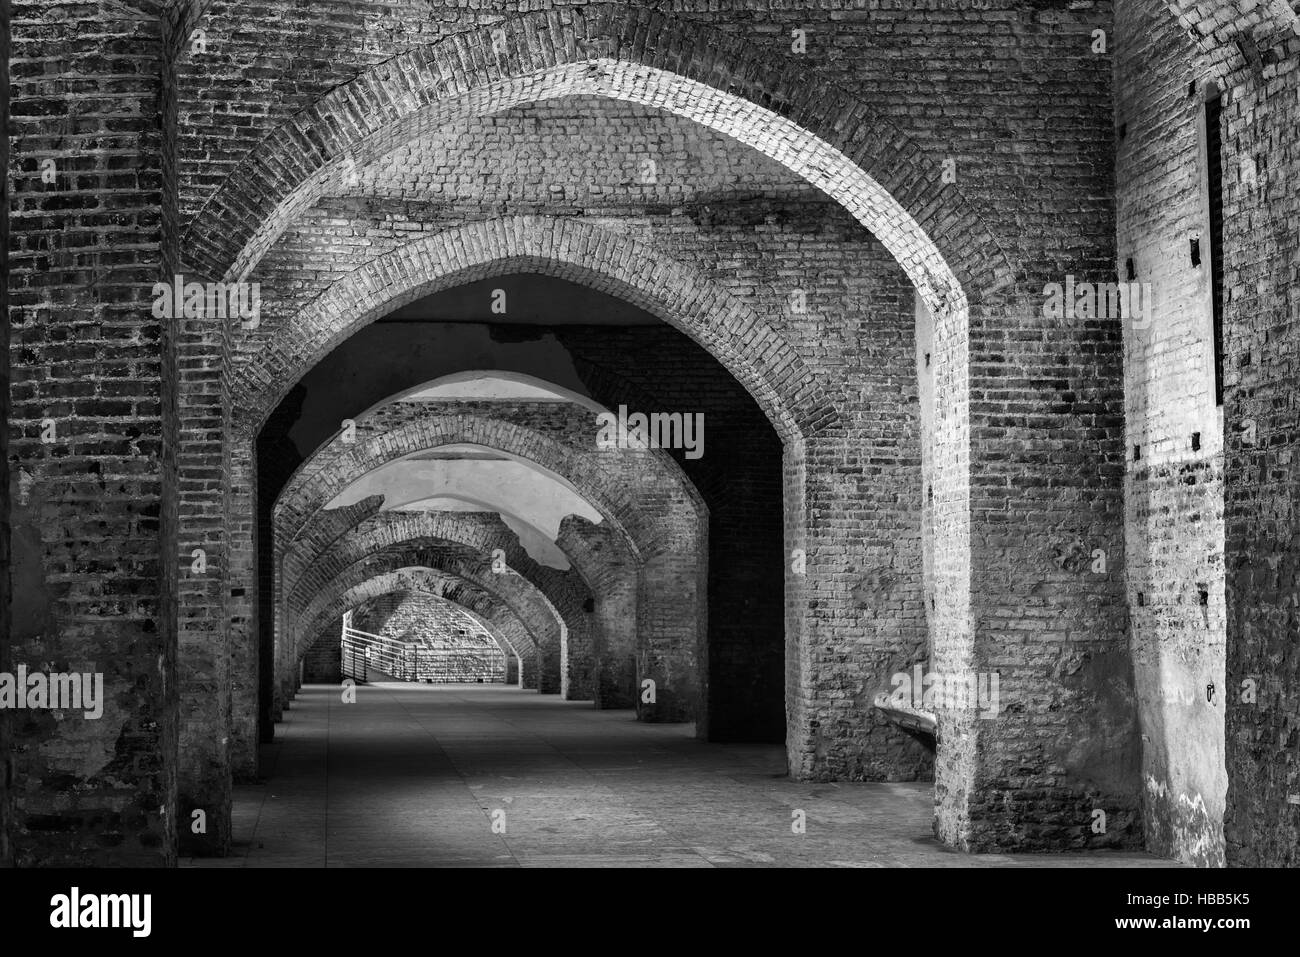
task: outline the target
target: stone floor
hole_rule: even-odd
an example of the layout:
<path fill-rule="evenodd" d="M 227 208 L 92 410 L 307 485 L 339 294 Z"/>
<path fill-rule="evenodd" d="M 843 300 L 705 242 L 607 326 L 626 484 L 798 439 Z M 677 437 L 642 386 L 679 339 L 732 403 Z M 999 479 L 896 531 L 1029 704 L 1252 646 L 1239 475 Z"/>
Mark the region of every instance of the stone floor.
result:
<path fill-rule="evenodd" d="M 183 862 L 203 867 L 490 866 L 840 866 L 1170 866 L 1149 855 L 1102 852 L 1066 855 L 965 855 L 946 849 L 932 838 L 930 784 L 799 783 L 786 778 L 781 747 L 704 744 L 693 739 L 691 726 L 638 724 L 628 712 L 611 712 L 514 688 L 476 685 L 431 686 L 394 683 L 359 687 L 355 704 L 343 704 L 338 686 L 308 686 L 300 693 L 264 755 L 265 783 L 236 788 L 234 857 Z M 792 812 L 806 812 L 806 834 L 792 834 Z"/>

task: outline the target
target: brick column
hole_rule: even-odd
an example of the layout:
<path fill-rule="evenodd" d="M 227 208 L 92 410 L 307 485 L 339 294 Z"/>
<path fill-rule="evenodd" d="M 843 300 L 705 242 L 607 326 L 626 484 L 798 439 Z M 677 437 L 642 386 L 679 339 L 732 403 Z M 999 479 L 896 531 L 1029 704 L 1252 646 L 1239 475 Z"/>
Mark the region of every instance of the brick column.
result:
<path fill-rule="evenodd" d="M 938 834 L 946 843 L 971 851 L 1139 846 L 1141 839 L 1140 750 L 1122 573 L 1124 550 L 1122 372 L 1119 318 L 1067 323 L 1045 317 L 1041 291 L 1052 277 L 1044 273 L 1030 278 L 1020 299 L 972 306 L 968 347 L 955 341 L 947 316 L 936 321 L 936 351 L 945 353 L 940 369 L 966 374 L 955 353 L 969 349 L 970 414 L 968 442 L 960 437 L 946 382 L 936 383 L 937 435 L 934 462 L 935 588 L 938 610 L 934 635 L 935 671 L 974 682 L 986 697 L 940 708 L 937 764 Z M 1001 358 L 1012 335 L 1020 342 L 1013 363 Z M 1079 279 L 1098 283 L 1109 277 L 1084 266 Z"/>
<path fill-rule="evenodd" d="M 256 545 L 255 466 L 247 445 L 237 447 L 231 452 L 226 512 L 231 524 L 227 528 L 227 639 L 230 651 L 231 687 L 231 734 L 230 757 L 233 777 L 238 780 L 255 778 L 258 773 L 259 714 L 261 654 L 255 597 L 257 589 L 257 550 Z"/>
<path fill-rule="evenodd" d="M 1288 867 L 1300 866 L 1300 753 L 1295 744 L 1300 708 L 1300 502 L 1300 406 L 1295 395 L 1300 377 L 1300 295 L 1298 285 L 1300 202 L 1294 185 L 1300 175 L 1300 74 L 1293 68 L 1233 88 L 1224 105 L 1224 288 L 1231 291 L 1224 304 L 1226 589 L 1226 763 L 1228 782 L 1224 827 L 1227 863 L 1231 866 Z"/>
<path fill-rule="evenodd" d="M 10 409 L 9 372 L 9 306 L 7 280 L 0 288 L 0 424 L 0 469 L 0 568 L 10 568 L 10 550 L 8 428 Z M 0 867 L 10 866 L 11 857 L 8 833 L 10 816 L 8 781 L 10 775 L 9 716 L 7 711 L 0 711 Z M 6 278 L 9 274 L 8 248 L 9 244 L 9 141 L 7 133 L 0 138 L 0 195 L 4 214 L 0 218 L 0 258 Z M 10 672 L 9 637 L 11 633 L 10 614 L 10 575 L 0 572 L 0 672 Z M 5 67 L 5 76 L 9 77 L 10 0 L 0 0 L 0 57 Z M 7 132 L 9 124 L 9 81 L 0 85 L 0 128 Z"/>
<path fill-rule="evenodd" d="M 174 674 L 174 562 L 166 542 L 174 531 L 174 387 L 167 320 L 153 317 L 153 286 L 162 276 L 171 184 L 165 155 L 170 104 L 161 21 L 127 14 L 119 3 L 13 2 L 9 157 L 14 189 L 8 207 L 16 252 L 9 257 L 12 380 L 9 384 L 11 469 L 16 474 L 11 561 L 4 562 L 14 585 L 9 660 L 37 670 L 103 674 L 102 717 L 88 720 L 81 712 L 34 711 L 14 732 L 13 859 L 19 866 L 167 866 L 175 863 L 176 700 Z M 75 27 L 93 21 L 93 32 Z"/>

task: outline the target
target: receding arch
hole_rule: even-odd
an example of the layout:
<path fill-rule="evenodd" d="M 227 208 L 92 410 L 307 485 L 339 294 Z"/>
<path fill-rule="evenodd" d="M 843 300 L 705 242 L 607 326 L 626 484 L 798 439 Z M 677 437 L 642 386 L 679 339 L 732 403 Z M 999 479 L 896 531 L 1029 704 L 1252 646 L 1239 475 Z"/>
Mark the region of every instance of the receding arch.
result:
<path fill-rule="evenodd" d="M 640 649 L 657 652 L 640 665 L 646 670 L 661 667 L 664 689 L 681 688 L 674 711 L 645 712 L 655 718 L 678 720 L 705 710 L 706 702 L 697 699 L 706 685 L 695 677 L 706 665 L 707 624 L 706 589 L 708 509 L 678 464 L 660 450 L 631 451 L 629 460 L 609 459 L 592 448 L 584 453 L 548 435 L 515 423 L 482 415 L 448 414 L 441 404 L 396 403 L 386 407 L 390 413 L 357 420 L 354 441 L 349 444 L 341 432 L 304 463 L 284 491 L 276 510 L 277 557 L 292 558 L 292 566 L 277 564 L 277 600 L 334 539 L 379 510 L 378 496 L 342 508 L 338 519 L 324 522 L 325 536 L 307 532 L 308 546 L 301 549 L 296 544 L 321 510 L 360 475 L 367 474 L 387 462 L 451 445 L 482 446 L 532 463 L 573 484 L 606 517 L 635 562 L 640 595 L 635 604 Z M 603 654 L 597 656 L 596 698 L 614 707 L 627 702 L 630 689 L 622 687 L 636 676 L 609 664 Z M 649 469 L 674 505 L 662 515 L 645 512 L 631 476 Z M 622 627 L 610 629 L 619 637 L 604 648 L 609 655 L 624 647 L 629 636 Z M 595 573 L 586 575 L 593 592 L 600 588 Z M 699 734 L 707 734 L 707 722 L 697 719 Z"/>
<path fill-rule="evenodd" d="M 296 576 L 286 576 L 283 591 L 283 612 L 289 620 L 303 614 L 321 584 L 345 568 L 380 550 L 411 544 L 437 545 L 447 557 L 458 559 L 457 573 L 489 584 L 518 611 L 532 608 L 528 621 L 541 623 L 532 628 L 542 654 L 542 691 L 569 691 L 564 666 L 573 640 L 584 655 L 592 653 L 591 633 L 581 609 L 592 594 L 569 576 L 542 568 L 532 561 L 500 520 L 467 519 L 459 515 L 417 512 L 376 514 L 352 526 L 316 554 L 309 566 Z M 499 550 L 506 561 L 499 565 L 495 551 Z M 295 646 L 302 640 L 300 635 L 293 636 Z"/>
<path fill-rule="evenodd" d="M 531 679 L 526 669 L 535 665 L 535 648 L 525 623 L 497 598 L 467 582 L 438 570 L 417 565 L 389 568 L 348 587 L 316 618 L 316 639 L 311 639 L 299 651 L 299 658 L 308 652 L 319 635 L 322 625 L 338 618 L 342 613 L 371 598 L 400 591 L 418 591 L 450 602 L 476 618 L 492 633 L 500 636 L 517 658 L 521 683 Z M 292 673 L 297 676 L 296 659 Z"/>
<path fill-rule="evenodd" d="M 644 561 L 648 542 L 657 539 L 629 489 L 614 480 L 596 482 L 578 451 L 535 430 L 504 420 L 464 414 L 427 414 L 412 418 L 370 436 L 360 430 L 365 424 L 386 425 L 374 420 L 359 421 L 356 442 L 347 443 L 341 431 L 298 469 L 276 506 L 285 523 L 280 526 L 286 544 L 293 541 L 308 518 L 327 504 L 357 478 L 390 461 L 454 444 L 480 445 L 529 462 L 578 488 L 593 506 L 628 534 L 629 546 Z M 698 517 L 708 510 L 678 465 L 659 450 L 629 452 L 661 464 L 676 483 L 678 493 Z"/>
<path fill-rule="evenodd" d="M 931 157 L 860 99 L 813 75 L 788 56 L 779 58 L 704 24 L 629 5 L 594 4 L 585 8 L 529 12 L 401 54 L 335 89 L 278 126 L 229 176 L 195 219 L 185 241 L 193 263 L 211 276 L 234 280 L 245 277 L 290 220 L 312 204 L 349 163 L 366 162 L 457 115 L 495 113 L 525 103 L 574 94 L 606 96 L 664 109 L 719 131 L 767 155 L 834 198 L 880 238 L 906 270 L 934 313 L 964 307 L 963 285 L 991 291 L 1013 280 L 1005 255 L 958 188 L 941 180 L 942 157 Z"/>
<path fill-rule="evenodd" d="M 437 400 L 462 397 L 453 395 L 422 395 L 433 390 L 452 389 L 457 385 L 488 381 L 499 381 L 506 384 L 513 384 L 531 391 L 540 400 L 567 402 L 581 406 L 596 414 L 609 411 L 606 407 L 588 396 L 533 375 L 511 371 L 483 369 L 451 373 L 410 388 L 378 402 L 362 413 L 362 417 L 390 403 L 424 399 Z M 484 397 L 493 400 L 489 395 Z"/>
<path fill-rule="evenodd" d="M 554 607 L 537 601 L 537 591 L 517 575 L 493 576 L 489 564 L 463 547 L 453 546 L 431 537 L 421 537 L 398 541 L 381 547 L 365 549 L 363 554 L 348 562 L 338 561 L 323 575 L 311 598 L 301 608 L 291 643 L 293 661 L 300 659 L 304 642 L 311 639 L 325 622 L 342 613 L 336 604 L 343 593 L 357 584 L 378 574 L 404 567 L 415 566 L 441 572 L 448 586 L 454 581 L 475 594 L 482 592 L 523 622 L 529 638 L 524 644 L 530 654 L 530 664 L 535 672 L 549 643 L 556 640 L 563 623 L 550 617 Z"/>
<path fill-rule="evenodd" d="M 233 426 L 237 434 L 253 435 L 292 385 L 333 348 L 386 313 L 439 291 L 487 278 L 525 270 L 575 281 L 635 304 L 691 337 L 724 365 L 758 402 L 786 443 L 835 425 L 839 415 L 824 385 L 782 335 L 753 309 L 696 269 L 670 257 L 653 246 L 571 218 L 520 216 L 476 222 L 406 243 L 332 282 L 322 294 L 294 315 L 281 322 L 264 321 L 256 332 L 244 332 L 232 373 Z"/>

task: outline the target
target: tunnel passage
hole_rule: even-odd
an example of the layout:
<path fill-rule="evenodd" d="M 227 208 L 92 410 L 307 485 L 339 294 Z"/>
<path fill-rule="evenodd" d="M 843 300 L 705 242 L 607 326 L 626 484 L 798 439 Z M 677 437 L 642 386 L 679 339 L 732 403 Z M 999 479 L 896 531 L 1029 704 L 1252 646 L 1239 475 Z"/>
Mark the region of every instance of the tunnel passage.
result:
<path fill-rule="evenodd" d="M 265 663 L 273 579 L 269 508 L 294 468 L 339 431 L 340 423 L 399 392 L 447 375 L 484 368 L 535 377 L 587 397 L 604 408 L 701 414 L 705 423 L 705 453 L 693 459 L 684 448 L 666 450 L 698 492 L 708 509 L 708 558 L 709 734 L 713 740 L 783 741 L 785 736 L 782 459 L 781 442 L 758 406 L 734 378 L 688 338 L 632 304 L 581 285 L 547 276 L 523 274 L 499 277 L 458 287 L 405 306 L 352 336 L 309 372 L 266 422 L 258 442 L 262 639 Z M 508 323 L 493 319 L 493 291 L 502 289 L 512 308 Z M 272 709 L 265 680 L 261 708 L 264 738 Z"/>
<path fill-rule="evenodd" d="M 517 368 L 498 352 L 555 345 L 564 360 L 532 374 L 611 408 L 690 400 L 691 356 L 668 362 L 644 323 L 538 316 L 523 275 L 594 287 L 688 335 L 764 412 L 714 466 L 711 430 L 703 457 L 675 462 L 709 506 L 710 735 L 785 737 L 789 774 L 802 780 L 888 780 L 929 775 L 930 759 L 871 705 L 898 672 L 920 662 L 1000 677 L 1005 704 L 995 723 L 940 713 L 935 798 L 939 837 L 957 849 L 1147 845 L 1197 864 L 1294 861 L 1295 568 L 1294 219 L 1295 4 L 1182 1 L 928 6 L 922 31 L 907 3 L 861 18 L 740 3 L 673 9 L 605 3 L 379 5 L 365 16 L 316 17 L 272 2 L 250 30 L 236 4 L 167 3 L 168 17 L 92 0 L 105 32 L 63 38 L 59 6 L 14 0 L 16 51 L 52 44 L 44 68 L 12 75 L 9 411 L 0 543 L 16 572 L 0 643 L 0 663 L 45 656 L 110 663 L 115 708 L 98 727 L 0 720 L 12 757 L 0 803 L 20 861 L 175 861 L 175 824 L 199 807 L 228 822 L 230 778 L 256 765 L 249 715 L 276 716 L 274 497 L 290 473 L 358 404 L 301 445 L 288 431 L 324 391 L 346 392 L 341 363 L 306 387 L 311 367 L 392 324 L 418 329 L 428 317 L 401 314 L 430 292 L 457 290 L 469 307 L 433 324 L 479 327 L 479 349 L 457 369 Z M 647 614 L 628 579 L 639 558 L 614 528 L 573 517 L 552 540 L 593 593 L 556 610 L 610 635 L 618 619 Z M 260 330 L 151 312 L 152 282 L 177 275 L 261 282 L 266 305 Z M 1130 277 L 1160 291 L 1152 315 L 1048 316 L 1041 292 L 1067 279 Z M 125 92 L 112 136 L 79 125 L 80 100 L 49 97 L 49 84 L 110 85 Z M 832 43 L 793 57 L 783 28 L 803 16 Z M 41 161 L 54 138 L 84 165 L 47 183 Z M 420 504 L 463 515 L 488 507 L 463 489 Z M 593 681 L 579 652 L 557 668 L 579 695 Z M 736 477 L 752 449 L 767 444 L 780 465 Z M 183 41 L 201 25 L 227 72 Z M 387 360 L 400 386 L 413 351 L 410 338 Z M 912 363 L 912 307 L 932 319 Z M 536 535 L 493 509 L 527 555 Z M 1090 49 L 1095 30 L 1113 31 L 1114 56 Z M 1005 39 L 1005 57 L 986 57 L 990 29 Z M 746 539 L 771 524 L 781 547 Z M 786 637 L 768 644 L 769 606 Z M 1089 830 L 1097 809 L 1109 814 L 1105 836 Z"/>

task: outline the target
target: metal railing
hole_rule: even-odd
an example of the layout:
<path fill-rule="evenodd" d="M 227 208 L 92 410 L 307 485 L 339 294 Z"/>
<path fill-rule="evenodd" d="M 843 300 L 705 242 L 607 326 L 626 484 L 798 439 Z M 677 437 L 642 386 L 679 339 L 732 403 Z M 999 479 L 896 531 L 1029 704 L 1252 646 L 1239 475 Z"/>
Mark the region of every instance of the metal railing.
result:
<path fill-rule="evenodd" d="M 416 643 L 364 632 L 345 625 L 342 636 L 342 667 L 343 675 L 361 683 L 367 682 L 370 670 L 381 672 L 397 680 L 410 681 L 418 680 L 425 654 Z"/>
<path fill-rule="evenodd" d="M 475 680 L 471 678 L 448 677 L 448 651 L 432 649 L 420 642 L 369 633 L 351 627 L 350 620 L 345 620 L 342 632 L 342 675 L 359 683 L 368 682 L 371 672 L 379 672 L 392 679 L 413 682 Z M 478 680 L 482 681 L 487 675 L 480 674 Z M 458 669 L 453 666 L 450 670 L 453 674 Z"/>

